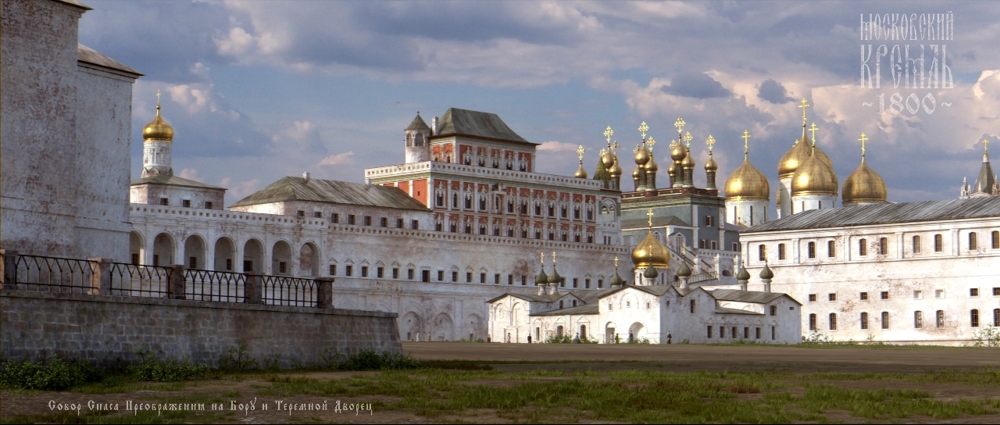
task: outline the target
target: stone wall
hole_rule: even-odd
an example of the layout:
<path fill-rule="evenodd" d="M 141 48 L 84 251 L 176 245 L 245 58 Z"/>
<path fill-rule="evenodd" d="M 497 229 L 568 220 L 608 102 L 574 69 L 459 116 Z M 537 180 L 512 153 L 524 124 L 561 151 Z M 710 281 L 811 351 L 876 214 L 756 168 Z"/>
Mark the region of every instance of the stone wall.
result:
<path fill-rule="evenodd" d="M 28 359 L 55 354 L 87 361 L 101 366 L 112 367 L 138 360 L 136 351 L 145 345 L 157 353 L 161 359 L 190 359 L 197 362 L 219 367 L 220 358 L 229 356 L 228 350 L 245 342 L 248 356 L 262 364 L 266 360 L 278 360 L 280 366 L 312 365 L 322 362 L 324 350 L 331 349 L 348 356 L 366 348 L 399 353 L 401 348 L 395 313 L 389 313 L 354 310 L 305 308 L 163 299 L 34 292 L 5 289 L 0 295 L 0 353 L 3 359 Z"/>

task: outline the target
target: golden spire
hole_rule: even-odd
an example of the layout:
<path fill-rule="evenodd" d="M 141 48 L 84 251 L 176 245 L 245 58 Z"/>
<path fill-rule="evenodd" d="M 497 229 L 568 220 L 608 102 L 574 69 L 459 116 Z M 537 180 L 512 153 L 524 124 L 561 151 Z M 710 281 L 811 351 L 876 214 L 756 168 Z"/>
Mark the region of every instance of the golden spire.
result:
<path fill-rule="evenodd" d="M 606 138 L 609 147 L 610 149 L 611 143 L 611 137 L 614 133 L 614 132 L 610 126 L 608 126 L 603 134 Z"/>
<path fill-rule="evenodd" d="M 158 112 L 160 109 L 160 102 L 161 96 L 161 92 L 158 88 L 157 93 L 157 104 L 156 108 Z"/>
<path fill-rule="evenodd" d="M 861 137 L 857 140 L 861 141 L 862 160 L 864 160 L 865 156 L 865 143 L 868 139 L 865 133 L 861 133 Z"/>
<path fill-rule="evenodd" d="M 748 155 L 748 140 L 751 136 L 749 132 L 745 128 L 743 135 L 745 151 L 745 159 Z"/>
<path fill-rule="evenodd" d="M 585 179 L 589 177 L 586 171 L 583 166 L 583 158 L 585 151 L 584 147 L 581 145 L 579 145 L 577 151 L 579 158 L 579 166 L 577 170 L 574 175 L 575 178 L 580 178 Z M 603 149 L 602 154 L 603 156 Z"/>
<path fill-rule="evenodd" d="M 812 145 L 814 146 L 816 145 L 816 141 L 815 134 L 818 129 L 814 121 L 809 129 L 811 132 Z"/>
<path fill-rule="evenodd" d="M 648 225 L 651 231 L 652 224 L 652 220 L 653 212 L 652 208 L 649 208 L 647 213 L 648 219 Z"/>
<path fill-rule="evenodd" d="M 803 127 L 805 127 L 807 119 L 806 116 L 806 109 L 810 106 L 805 98 L 803 98 L 800 104 L 799 108 L 801 108 L 803 112 L 802 121 L 803 119 Z"/>
<path fill-rule="evenodd" d="M 706 143 L 709 149 L 710 155 L 711 156 L 713 151 L 713 147 L 716 142 L 713 136 L 709 135 L 706 141 Z"/>
<path fill-rule="evenodd" d="M 649 128 L 645 121 L 642 121 L 641 125 L 638 128 L 638 130 L 641 134 L 643 140 L 645 140 L 646 136 L 646 134 Z"/>

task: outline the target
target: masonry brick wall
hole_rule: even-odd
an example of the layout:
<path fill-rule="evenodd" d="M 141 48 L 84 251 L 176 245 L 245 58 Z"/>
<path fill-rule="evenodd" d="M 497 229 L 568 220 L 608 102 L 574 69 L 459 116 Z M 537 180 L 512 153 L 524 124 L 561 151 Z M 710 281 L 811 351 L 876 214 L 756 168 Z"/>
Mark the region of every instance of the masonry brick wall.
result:
<path fill-rule="evenodd" d="M 281 367 L 316 365 L 322 361 L 324 351 L 330 349 L 349 356 L 365 348 L 400 353 L 401 347 L 395 313 L 353 310 L 238 304 L 180 300 L 34 292 L 5 289 L 0 295 L 0 356 L 4 359 L 29 359 L 56 354 L 67 358 L 82 359 L 102 367 L 116 367 L 139 360 L 136 351 L 144 345 L 157 353 L 161 359 L 187 359 L 217 367 L 221 358 L 229 356 L 229 349 L 245 342 L 249 357 L 260 362 L 278 360 Z"/>

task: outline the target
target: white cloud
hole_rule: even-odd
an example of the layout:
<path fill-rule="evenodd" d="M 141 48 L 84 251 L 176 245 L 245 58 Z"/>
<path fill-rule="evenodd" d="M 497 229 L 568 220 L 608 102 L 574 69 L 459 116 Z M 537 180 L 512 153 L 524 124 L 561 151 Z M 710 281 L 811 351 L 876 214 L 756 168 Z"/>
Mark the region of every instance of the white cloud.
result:
<path fill-rule="evenodd" d="M 188 113 L 195 114 L 207 110 L 214 113 L 218 108 L 212 98 L 211 85 L 191 84 L 181 84 L 177 85 L 168 86 L 166 90 L 172 101 L 177 103 L 187 109 Z"/>
<path fill-rule="evenodd" d="M 184 168 L 178 173 L 179 177 L 192 180 L 198 181 L 199 178 L 197 169 L 191 168 Z"/>
<path fill-rule="evenodd" d="M 538 151 L 566 152 L 574 152 L 578 147 L 577 145 L 570 143 L 554 141 L 548 141 L 540 144 L 537 148 Z"/>
<path fill-rule="evenodd" d="M 248 53 L 253 46 L 254 38 L 242 28 L 233 26 L 225 37 L 218 37 L 213 39 L 218 49 L 219 55 L 238 57 Z"/>
<path fill-rule="evenodd" d="M 353 162 L 352 158 L 354 154 L 353 150 L 348 152 L 342 153 L 325 157 L 317 165 L 335 165 L 348 164 Z"/>

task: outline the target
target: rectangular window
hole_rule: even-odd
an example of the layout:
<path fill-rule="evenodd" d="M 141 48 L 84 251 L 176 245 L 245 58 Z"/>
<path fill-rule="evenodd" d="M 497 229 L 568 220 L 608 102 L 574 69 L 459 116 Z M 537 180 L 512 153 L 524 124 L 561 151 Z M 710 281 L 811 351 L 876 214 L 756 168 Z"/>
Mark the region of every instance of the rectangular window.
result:
<path fill-rule="evenodd" d="M 708 325 L 707 328 L 707 338 L 712 338 L 713 331 L 713 327 L 710 325 Z"/>
<path fill-rule="evenodd" d="M 225 263 L 225 267 L 226 271 L 232 271 L 233 267 L 233 260 L 231 259 L 226 259 Z"/>
<path fill-rule="evenodd" d="M 992 249 L 1000 249 L 1000 231 L 993 231 L 991 232 L 992 244 Z"/>
<path fill-rule="evenodd" d="M 913 293 L 913 298 L 916 299 L 922 299 L 922 291 L 920 290 L 914 290 Z"/>
<path fill-rule="evenodd" d="M 282 261 L 283 262 L 279 262 L 279 273 L 287 273 L 286 268 L 287 270 L 287 263 Z"/>
<path fill-rule="evenodd" d="M 890 325 L 889 316 L 889 312 L 882 312 L 881 315 L 882 322 L 881 325 L 882 329 L 889 329 Z"/>
<path fill-rule="evenodd" d="M 513 285 L 513 275 L 508 275 L 508 285 Z"/>
<path fill-rule="evenodd" d="M 773 305 L 771 305 L 770 308 L 770 316 L 776 316 L 777 306 Z"/>
<path fill-rule="evenodd" d="M 452 282 L 457 282 L 458 280 L 458 272 L 456 271 L 452 271 L 452 279 L 451 277 Z"/>
<path fill-rule="evenodd" d="M 392 278 L 395 279 L 399 279 L 399 268 L 395 268 L 395 266 L 392 270 Z"/>
<path fill-rule="evenodd" d="M 299 210 L 296 212 L 296 216 L 300 217 L 304 217 L 305 215 L 305 214 L 304 210 Z M 190 203 L 186 201 L 185 201 L 188 205 Z"/>
<path fill-rule="evenodd" d="M 943 250 L 943 236 L 940 234 L 935 234 L 934 237 L 934 251 L 937 252 L 942 252 Z"/>
<path fill-rule="evenodd" d="M 771 326 L 771 338 L 772 340 L 776 340 L 776 328 L 775 326 Z"/>
<path fill-rule="evenodd" d="M 578 288 L 578 278 L 573 278 L 572 288 Z"/>
<path fill-rule="evenodd" d="M 778 246 L 778 259 L 783 261 L 786 257 L 785 248 L 785 244 L 781 242 Z"/>
<path fill-rule="evenodd" d="M 863 311 L 860 315 L 860 329 L 865 330 L 869 329 L 868 317 L 868 313 Z"/>
<path fill-rule="evenodd" d="M 316 218 L 322 218 L 322 212 L 318 211 L 315 211 L 313 217 Z"/>
<path fill-rule="evenodd" d="M 473 276 L 472 272 L 467 272 L 466 277 L 466 283 L 471 283 L 472 281 L 472 276 Z"/>
<path fill-rule="evenodd" d="M 808 300 L 811 302 L 813 302 L 817 301 L 817 295 L 815 294 L 809 294 L 808 296 Z"/>
<path fill-rule="evenodd" d="M 939 310 L 937 311 L 936 312 L 936 327 L 941 329 L 944 325 L 944 321 L 945 319 L 943 310 Z"/>
<path fill-rule="evenodd" d="M 388 227 L 388 219 L 385 217 L 381 217 L 380 220 L 380 227 L 384 227 L 382 228 Z"/>
<path fill-rule="evenodd" d="M 169 201 L 168 198 L 160 198 L 160 205 L 163 206 L 167 206 L 169 205 Z"/>
<path fill-rule="evenodd" d="M 585 281 L 585 289 L 590 289 L 591 281 L 591 279 L 590 278 L 586 278 Z"/>
<path fill-rule="evenodd" d="M 719 329 L 719 338 L 724 338 L 725 336 L 725 328 L 724 326 L 720 326 Z"/>
<path fill-rule="evenodd" d="M 992 290 L 993 296 L 1000 296 L 1000 287 L 993 287 Z"/>
<path fill-rule="evenodd" d="M 755 337 L 756 339 L 760 339 L 761 337 L 761 329 L 758 327 L 756 327 L 755 330 Z"/>
<path fill-rule="evenodd" d="M 830 313 L 829 316 L 829 329 L 832 330 L 837 330 L 837 318 L 836 313 Z"/>
<path fill-rule="evenodd" d="M 198 267 L 198 261 L 197 257 L 191 256 L 190 258 L 189 256 L 189 261 L 188 268 L 191 269 L 197 269 Z"/>
<path fill-rule="evenodd" d="M 816 314 L 810 314 L 809 317 L 809 325 L 808 330 L 813 331 L 817 330 L 817 318 Z"/>
<path fill-rule="evenodd" d="M 974 309 L 970 311 L 970 321 L 971 327 L 979 327 L 979 313 L 977 309 Z"/>
<path fill-rule="evenodd" d="M 414 269 L 408 269 L 407 272 L 407 279 L 409 280 L 413 280 L 414 278 Z"/>
<path fill-rule="evenodd" d="M 598 289 L 602 289 L 603 287 L 603 279 L 598 279 L 597 287 Z"/>
<path fill-rule="evenodd" d="M 379 278 L 383 278 L 384 276 L 384 267 L 379 266 L 376 270 L 377 272 L 376 277 Z"/>
<path fill-rule="evenodd" d="M 367 226 L 371 226 L 372 224 L 371 216 L 364 216 L 364 225 Z"/>
<path fill-rule="evenodd" d="M 758 246 L 758 261 L 765 261 L 766 259 L 766 246 L 762 244 Z"/>
<path fill-rule="evenodd" d="M 480 283 L 486 284 L 486 273 L 481 273 L 480 278 Z"/>
<path fill-rule="evenodd" d="M 860 300 L 865 301 L 869 299 L 868 294 L 867 292 L 861 292 L 860 295 Z"/>
<path fill-rule="evenodd" d="M 191 207 L 191 201 L 186 199 L 184 200 L 182 200 L 182 207 L 189 208 Z"/>
<path fill-rule="evenodd" d="M 867 243 L 866 239 L 863 238 L 859 240 L 859 255 L 862 256 L 866 256 L 867 254 Z"/>
<path fill-rule="evenodd" d="M 970 288 L 970 297 L 978 297 L 979 295 L 979 289 L 977 288 Z"/>
<path fill-rule="evenodd" d="M 443 270 L 439 270 L 437 273 L 437 280 L 440 281 L 444 281 L 444 272 Z"/>
<path fill-rule="evenodd" d="M 695 300 L 693 299 L 691 300 L 690 301 L 690 313 L 695 313 Z"/>
<path fill-rule="evenodd" d="M 331 219 L 332 223 L 339 223 L 339 213 L 334 213 L 331 215 Z"/>
<path fill-rule="evenodd" d="M 210 201 L 206 201 L 205 204 L 205 209 L 212 209 L 213 207 L 213 203 Z"/>
<path fill-rule="evenodd" d="M 836 251 L 835 242 L 833 241 L 828 241 L 827 245 L 828 251 L 828 257 L 832 258 L 836 256 Z"/>
<path fill-rule="evenodd" d="M 346 268 L 346 276 L 352 276 L 353 272 L 353 266 L 351 265 L 347 265 Z"/>
<path fill-rule="evenodd" d="M 352 214 L 348 216 L 348 224 L 351 225 L 355 225 L 356 221 L 356 216 Z"/>
<path fill-rule="evenodd" d="M 888 300 L 889 298 L 889 292 L 887 291 L 881 291 L 880 295 L 880 299 L 883 300 Z"/>
<path fill-rule="evenodd" d="M 361 269 L 361 277 L 368 277 L 368 270 L 369 270 L 368 266 L 362 266 Z"/>
<path fill-rule="evenodd" d="M 134 265 L 139 265 L 139 254 L 131 254 L 131 264 Z"/>
<path fill-rule="evenodd" d="M 745 339 L 749 339 L 749 327 L 744 327 L 743 330 L 743 338 Z"/>
<path fill-rule="evenodd" d="M 329 265 L 329 269 L 328 271 L 330 276 L 336 276 L 337 272 L 337 265 Z"/>
<path fill-rule="evenodd" d="M 430 282 L 430 270 L 422 270 L 421 273 L 421 282 Z"/>
<path fill-rule="evenodd" d="M 522 275 L 521 280 L 521 284 L 522 286 L 526 286 L 526 276 Z"/>
<path fill-rule="evenodd" d="M 935 290 L 935 298 L 940 299 L 946 298 L 945 297 L 946 295 L 944 290 L 938 289 L 939 290 Z"/>
<path fill-rule="evenodd" d="M 917 328 L 922 328 L 922 311 L 915 311 L 914 314 L 914 327 Z"/>
<path fill-rule="evenodd" d="M 494 275 L 494 283 L 496 284 L 500 284 L 500 276 L 502 276 L 498 273 Z"/>
<path fill-rule="evenodd" d="M 829 294 L 828 295 L 828 300 L 831 301 L 836 301 L 837 299 L 836 293 L 831 293 Z"/>
<path fill-rule="evenodd" d="M 812 259 L 816 257 L 816 247 L 815 242 L 809 242 L 808 245 L 808 258 Z"/>

